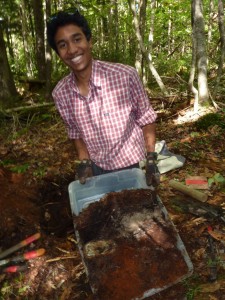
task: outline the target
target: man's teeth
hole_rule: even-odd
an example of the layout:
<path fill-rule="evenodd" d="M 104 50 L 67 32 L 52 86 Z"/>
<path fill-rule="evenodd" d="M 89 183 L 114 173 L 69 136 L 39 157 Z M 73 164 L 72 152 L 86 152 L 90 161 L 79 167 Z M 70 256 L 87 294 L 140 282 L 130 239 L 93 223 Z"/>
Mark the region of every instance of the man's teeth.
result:
<path fill-rule="evenodd" d="M 72 59 L 72 62 L 76 63 L 77 62 L 81 59 L 81 55 L 78 56 Z"/>

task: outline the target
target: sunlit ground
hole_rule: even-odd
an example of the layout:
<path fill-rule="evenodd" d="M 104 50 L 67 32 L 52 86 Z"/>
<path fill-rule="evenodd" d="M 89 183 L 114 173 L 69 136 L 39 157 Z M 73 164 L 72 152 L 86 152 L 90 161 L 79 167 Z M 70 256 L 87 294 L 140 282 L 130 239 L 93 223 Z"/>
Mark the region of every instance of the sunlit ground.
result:
<path fill-rule="evenodd" d="M 193 107 L 182 110 L 180 113 L 179 113 L 177 118 L 173 121 L 175 125 L 178 125 L 191 122 L 195 122 L 196 121 L 201 117 L 207 114 L 211 113 L 215 113 L 216 111 L 216 109 L 212 107 L 208 108 L 202 108 L 204 107 L 199 108 L 197 113 L 195 113 Z"/>

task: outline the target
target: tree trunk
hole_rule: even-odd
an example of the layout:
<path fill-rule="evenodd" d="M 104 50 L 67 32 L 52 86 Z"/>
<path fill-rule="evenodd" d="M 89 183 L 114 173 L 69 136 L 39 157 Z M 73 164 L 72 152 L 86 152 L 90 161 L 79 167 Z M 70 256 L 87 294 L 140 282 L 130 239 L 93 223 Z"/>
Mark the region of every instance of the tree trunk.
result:
<path fill-rule="evenodd" d="M 13 76 L 9 65 L 8 60 L 5 43 L 2 28 L 0 23 L 0 54 L 1 52 L 0 59 L 0 106 L 3 107 L 7 107 L 11 105 L 14 101 L 12 100 L 16 100 L 12 98 L 14 98 L 18 96 L 18 95 L 13 78 Z"/>
<path fill-rule="evenodd" d="M 51 76 L 52 64 L 52 60 L 51 49 L 48 43 L 46 45 L 46 97 L 48 100 L 51 96 Z M 51 0 L 45 0 L 46 10 L 46 20 L 51 14 Z"/>
<path fill-rule="evenodd" d="M 196 41 L 196 57 L 197 61 L 198 79 L 198 84 L 199 104 L 200 106 L 204 106 L 209 105 L 209 94 L 208 90 L 207 71 L 207 61 L 205 35 L 204 26 L 203 9 L 202 4 L 202 0 L 193 0 L 194 4 L 194 37 Z"/>
<path fill-rule="evenodd" d="M 155 17 L 156 0 L 150 0 L 150 22 L 149 22 L 150 24 L 148 38 L 148 43 L 147 50 L 145 50 L 149 53 L 152 53 L 153 51 L 153 47 L 154 33 Z"/>
<path fill-rule="evenodd" d="M 168 50 L 167 49 L 168 57 L 172 51 L 172 12 L 170 7 L 169 11 L 169 15 L 168 26 Z"/>
<path fill-rule="evenodd" d="M 138 25 L 140 32 L 141 37 L 143 38 L 145 31 L 146 14 L 146 10 L 147 0 L 142 0 L 144 1 L 140 1 L 140 5 L 138 7 L 138 16 L 137 14 Z M 143 60 L 143 53 L 142 53 L 140 45 L 138 43 L 136 51 L 135 63 L 135 67 L 138 72 L 140 77 L 144 79 Z"/>
<path fill-rule="evenodd" d="M 218 89 L 223 71 L 224 62 L 225 54 L 225 36 L 224 17 L 224 5 L 222 0 L 218 0 L 218 23 L 220 35 L 220 43 L 221 41 L 220 48 L 220 55 L 218 67 L 217 71 L 217 75 L 215 87 L 213 92 L 213 96 L 215 97 Z"/>
<path fill-rule="evenodd" d="M 109 16 L 108 20 L 109 24 L 109 30 L 108 35 L 109 45 L 109 49 L 110 49 L 112 54 L 111 57 L 112 61 L 118 61 L 119 59 L 119 52 L 118 29 L 118 5 L 117 0 L 110 0 Z"/>
<path fill-rule="evenodd" d="M 128 0 L 128 2 L 134 18 L 134 23 L 136 35 L 140 47 L 144 57 L 146 60 L 148 64 L 149 68 L 152 73 L 152 74 L 159 86 L 161 90 L 164 95 L 168 95 L 168 93 L 161 79 L 154 66 L 152 61 L 152 57 L 150 52 L 148 53 L 145 47 L 142 35 L 141 34 L 140 27 L 140 23 L 137 16 L 136 9 L 135 1 L 133 0 Z"/>
<path fill-rule="evenodd" d="M 8 49 L 11 61 L 13 62 L 11 63 L 15 63 L 14 60 L 15 59 L 13 49 L 12 34 L 10 28 L 10 17 L 8 16 L 7 18 L 7 22 L 5 27 L 5 31 L 7 43 L 6 46 Z"/>
<path fill-rule="evenodd" d="M 31 48 L 33 44 L 32 42 L 32 38 L 30 38 L 30 33 L 28 27 L 28 18 L 26 13 L 25 0 L 22 0 L 20 3 L 20 13 L 22 29 L 23 46 L 24 50 L 24 55 L 26 58 L 26 62 L 27 76 L 29 77 L 33 77 L 33 62 L 31 57 L 32 53 Z"/>
<path fill-rule="evenodd" d="M 144 39 L 146 24 L 146 15 L 147 1 L 149 0 L 143 0 L 141 1 L 140 2 L 139 15 L 138 17 L 140 32 L 142 39 L 143 41 Z M 146 74 L 144 66 L 144 59 L 142 51 L 140 46 L 138 46 L 138 53 L 139 53 L 137 57 L 139 58 L 140 68 L 140 74 L 143 79 L 144 86 L 145 85 L 147 85 Z M 136 66 L 138 66 L 138 62 L 136 57 Z"/>
<path fill-rule="evenodd" d="M 148 38 L 148 42 L 149 42 L 148 46 L 148 50 L 151 54 L 153 50 L 154 31 L 155 17 L 155 10 L 156 4 L 156 0 L 151 0 L 150 9 L 151 9 L 150 14 L 150 26 Z"/>
<path fill-rule="evenodd" d="M 188 84 L 190 92 L 193 93 L 194 97 L 194 112 L 197 113 L 198 109 L 199 100 L 198 95 L 198 90 L 195 88 L 194 83 L 195 74 L 196 68 L 195 69 L 196 63 L 196 48 L 195 29 L 194 14 L 195 6 L 194 8 L 194 3 L 192 0 L 191 12 L 191 16 L 192 34 L 192 57 L 190 73 Z"/>
<path fill-rule="evenodd" d="M 104 7 L 106 5 L 105 0 L 101 1 L 102 0 L 97 0 L 97 6 L 95 7 L 93 8 L 97 11 L 95 12 L 100 14 L 100 18 L 98 18 L 97 25 L 98 38 L 96 41 L 96 46 L 99 50 L 99 58 L 100 56 L 103 60 L 104 59 L 109 56 L 109 53 L 106 53 L 105 49 L 104 44 L 109 42 L 109 38 L 110 25 L 109 27 L 110 20 L 109 20 L 111 16 L 110 15 L 108 19 L 104 14 L 101 13 L 101 9 L 97 7 L 101 7 L 101 3 Z"/>
<path fill-rule="evenodd" d="M 210 0 L 209 3 L 209 13 L 208 28 L 208 41 L 206 42 L 211 43 L 212 39 L 212 33 L 213 21 L 213 17 L 214 13 L 213 15 L 214 5 L 214 0 Z"/>
<path fill-rule="evenodd" d="M 35 46 L 36 52 L 36 58 L 38 74 L 38 79 L 44 79 L 46 78 L 45 61 L 45 49 L 44 28 L 44 24 L 43 9 L 43 5 L 42 0 L 34 0 L 32 1 L 34 17 L 35 34 L 36 38 L 36 48 Z"/>

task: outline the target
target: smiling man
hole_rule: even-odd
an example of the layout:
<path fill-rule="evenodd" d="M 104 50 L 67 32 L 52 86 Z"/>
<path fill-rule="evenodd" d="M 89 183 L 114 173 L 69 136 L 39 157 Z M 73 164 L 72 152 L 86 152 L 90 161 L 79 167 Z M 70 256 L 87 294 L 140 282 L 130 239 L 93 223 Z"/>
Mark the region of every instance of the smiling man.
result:
<path fill-rule="evenodd" d="M 47 35 L 50 46 L 54 49 L 61 59 L 70 69 L 71 73 L 60 81 L 53 90 L 53 97 L 58 110 L 67 127 L 69 138 L 73 140 L 80 162 L 77 172 L 78 177 L 81 183 L 85 183 L 87 176 L 93 176 L 129 168 L 139 167 L 139 161 L 146 157 L 146 180 L 148 185 L 158 185 L 160 175 L 156 165 L 157 155 L 155 151 L 155 127 L 156 114 L 151 105 L 136 71 L 133 67 L 121 64 L 100 61 L 92 59 L 92 44 L 91 31 L 86 19 L 76 10 L 69 12 L 59 12 L 51 17 L 47 24 Z"/>

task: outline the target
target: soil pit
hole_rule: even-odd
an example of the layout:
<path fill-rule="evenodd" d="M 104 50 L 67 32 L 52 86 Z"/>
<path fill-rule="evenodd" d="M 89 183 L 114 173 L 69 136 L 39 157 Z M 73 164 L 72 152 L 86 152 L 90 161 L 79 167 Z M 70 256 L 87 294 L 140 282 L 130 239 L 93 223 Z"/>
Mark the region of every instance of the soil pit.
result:
<path fill-rule="evenodd" d="M 123 300 L 138 299 L 144 299 L 146 291 L 149 296 L 169 286 L 183 278 L 189 271 L 187 264 L 181 251 L 177 248 L 178 240 L 178 235 L 167 215 L 162 209 L 162 205 L 153 191 L 146 189 L 138 190 L 127 190 L 120 192 L 111 192 L 97 202 L 91 204 L 78 215 L 80 216 L 74 216 L 75 231 L 79 239 L 79 247 L 85 265 L 91 288 L 97 299 Z"/>

